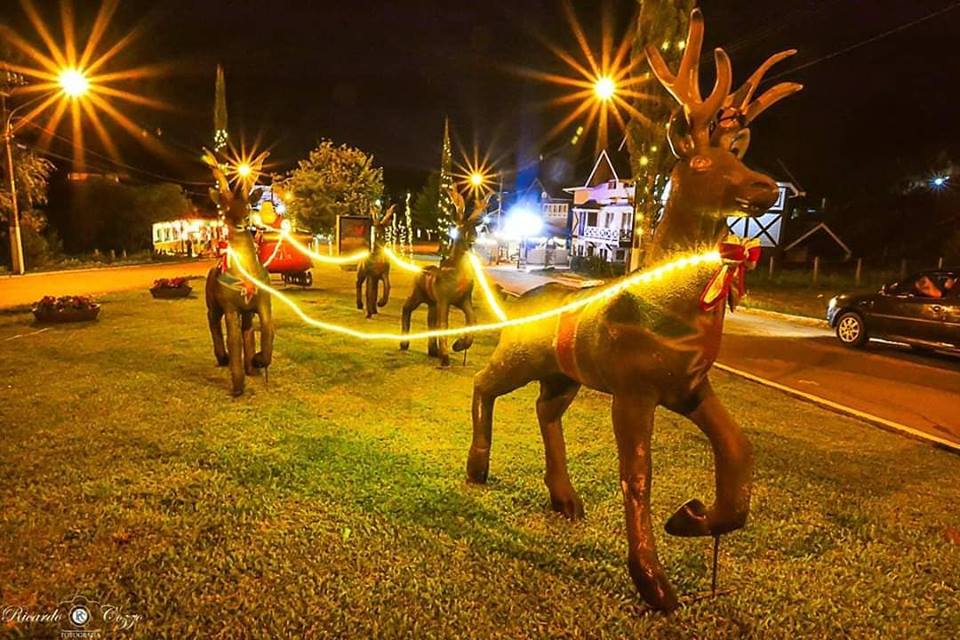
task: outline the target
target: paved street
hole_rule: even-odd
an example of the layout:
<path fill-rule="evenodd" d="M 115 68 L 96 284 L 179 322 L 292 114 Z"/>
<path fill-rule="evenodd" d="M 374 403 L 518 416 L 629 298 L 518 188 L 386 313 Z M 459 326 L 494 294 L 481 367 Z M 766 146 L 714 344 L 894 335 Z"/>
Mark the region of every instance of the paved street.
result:
<path fill-rule="evenodd" d="M 955 442 L 960 443 L 960 357 L 936 354 L 922 355 L 896 344 L 871 342 L 866 349 L 853 350 L 841 346 L 827 327 L 814 321 L 792 321 L 787 317 L 741 309 L 734 313 L 728 313 L 719 363 L 797 390 Z M 492 278 L 507 291 L 516 295 L 560 278 L 503 268 L 489 270 Z"/>
<path fill-rule="evenodd" d="M 189 261 L 61 271 L 32 273 L 24 276 L 0 276 L 0 308 L 28 305 L 45 295 L 98 295 L 112 292 L 149 287 L 156 279 L 183 276 L 205 275 L 213 264 L 214 260 L 196 260 Z"/>
<path fill-rule="evenodd" d="M 853 350 L 841 346 L 828 328 L 797 323 L 760 313 L 740 311 L 727 316 L 724 339 L 719 362 L 803 392 L 811 394 L 960 443 L 960 357 L 935 354 L 925 355 L 912 353 L 908 348 L 895 344 L 871 342 L 864 350 Z"/>

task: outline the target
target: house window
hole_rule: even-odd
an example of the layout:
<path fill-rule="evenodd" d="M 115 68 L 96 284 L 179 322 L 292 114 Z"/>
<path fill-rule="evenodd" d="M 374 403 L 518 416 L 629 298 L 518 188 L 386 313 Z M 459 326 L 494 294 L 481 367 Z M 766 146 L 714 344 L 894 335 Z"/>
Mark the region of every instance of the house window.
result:
<path fill-rule="evenodd" d="M 616 260 L 619 261 L 623 261 L 625 256 L 625 251 L 622 249 L 618 249 L 616 253 Z"/>
<path fill-rule="evenodd" d="M 593 227 L 597 226 L 597 211 L 591 211 L 587 213 L 587 226 L 593 226 Z"/>
<path fill-rule="evenodd" d="M 605 227 L 605 228 L 609 228 L 613 226 L 613 223 L 615 215 L 613 212 L 606 212 Z"/>

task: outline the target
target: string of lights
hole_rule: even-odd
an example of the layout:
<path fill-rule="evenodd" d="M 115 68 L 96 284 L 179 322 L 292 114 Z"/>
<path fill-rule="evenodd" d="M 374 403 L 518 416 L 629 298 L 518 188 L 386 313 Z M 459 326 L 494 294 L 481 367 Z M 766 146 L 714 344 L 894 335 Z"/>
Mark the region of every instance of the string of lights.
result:
<path fill-rule="evenodd" d="M 487 323 L 444 329 L 438 329 L 406 334 L 390 332 L 365 332 L 342 325 L 313 318 L 304 312 L 294 300 L 244 269 L 240 260 L 234 260 L 233 264 L 244 278 L 262 290 L 266 291 L 289 307 L 304 323 L 315 328 L 363 340 L 378 341 L 399 341 L 457 336 L 470 333 L 492 332 L 509 327 L 533 323 L 552 318 L 581 309 L 594 302 L 610 298 L 635 285 L 654 281 L 681 270 L 704 264 L 722 264 L 718 250 L 686 256 L 647 270 L 636 272 L 591 294 L 576 299 L 568 303 L 539 313 Z M 227 248 L 228 255 L 234 256 L 233 249 Z"/>

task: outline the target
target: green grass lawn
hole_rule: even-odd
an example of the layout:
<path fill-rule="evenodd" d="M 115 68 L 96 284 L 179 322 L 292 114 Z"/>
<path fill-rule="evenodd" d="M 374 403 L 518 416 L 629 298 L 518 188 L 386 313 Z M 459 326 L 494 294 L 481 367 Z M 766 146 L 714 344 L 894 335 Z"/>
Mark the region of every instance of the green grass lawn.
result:
<path fill-rule="evenodd" d="M 480 338 L 466 365 L 439 371 L 418 342 L 404 355 L 391 343 L 362 343 L 308 329 L 276 302 L 278 340 L 268 388 L 256 377 L 239 400 L 228 397 L 228 372 L 213 365 L 202 298 L 156 302 L 144 291 L 107 297 L 97 324 L 61 327 L 7 341 L 35 330 L 26 311 L 0 313 L 0 604 L 43 607 L 79 592 L 144 616 L 132 637 L 166 638 L 315 637 L 603 637 L 950 638 L 960 636 L 960 544 L 960 458 L 716 372 L 714 385 L 756 445 L 757 467 L 752 517 L 746 529 L 726 537 L 721 547 L 720 586 L 733 591 L 718 598 L 698 600 L 669 616 L 650 613 L 640 604 L 625 567 L 625 533 L 607 396 L 583 391 L 566 418 L 571 474 L 588 511 L 586 521 L 572 525 L 549 510 L 532 386 L 499 401 L 490 482 L 485 488 L 465 485 L 464 466 L 470 435 L 471 378 L 494 346 L 493 336 Z M 654 438 L 654 512 L 663 562 L 681 594 L 708 590 L 711 540 L 670 538 L 661 532 L 664 519 L 686 498 L 712 496 L 712 458 L 705 438 L 684 420 L 662 412 Z M 350 275 L 318 275 L 318 290 L 296 293 L 309 313 L 372 328 L 399 327 L 398 308 L 408 288 L 400 276 L 386 314 L 369 323 L 351 306 Z M 0 633 L 55 636 L 54 628 L 20 625 Z"/>

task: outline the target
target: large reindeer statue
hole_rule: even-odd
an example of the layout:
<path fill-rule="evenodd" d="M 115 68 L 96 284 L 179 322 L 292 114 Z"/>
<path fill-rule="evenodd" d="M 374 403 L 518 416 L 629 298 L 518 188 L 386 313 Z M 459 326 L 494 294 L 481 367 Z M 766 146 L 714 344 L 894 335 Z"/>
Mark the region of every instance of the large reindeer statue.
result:
<path fill-rule="evenodd" d="M 250 204 L 259 200 L 262 191 L 258 189 L 248 195 L 248 185 L 241 179 L 236 189 L 232 188 L 216 157 L 207 150 L 202 158 L 210 166 L 218 186 L 210 189 L 211 198 L 220 208 L 227 223 L 229 253 L 225 253 L 220 263 L 208 272 L 205 293 L 208 319 L 215 357 L 219 366 L 229 365 L 233 396 L 241 395 L 244 389 L 245 375 L 251 375 L 259 368 L 267 369 L 271 363 L 274 335 L 270 295 L 258 289 L 242 275 L 237 266 L 264 282 L 269 281 L 269 275 L 259 261 L 257 250 L 251 235 L 243 226 L 250 212 Z M 253 320 L 255 314 L 260 320 L 260 352 L 256 351 Z M 261 154 L 256 165 L 261 165 L 267 155 Z M 224 343 L 223 322 L 224 318 L 226 326 L 226 348 Z"/>
<path fill-rule="evenodd" d="M 366 284 L 366 315 L 368 319 L 377 314 L 377 308 L 385 306 L 389 302 L 390 288 L 390 263 L 384 252 L 384 238 L 386 228 L 394 214 L 395 205 L 391 205 L 381 216 L 375 210 L 370 213 L 373 226 L 373 248 L 369 255 L 359 264 L 356 285 L 356 300 L 358 309 L 364 310 L 363 291 L 364 282 Z M 377 299 L 380 280 L 384 283 L 381 297 Z"/>
<path fill-rule="evenodd" d="M 553 509 L 572 519 L 583 517 L 583 506 L 568 476 L 561 418 L 582 385 L 613 395 L 612 414 L 626 517 L 629 573 L 644 600 L 656 609 L 673 609 L 679 603 L 657 555 L 650 514 L 651 463 L 650 450 L 655 408 L 660 405 L 689 418 L 709 438 L 715 457 L 716 499 L 710 508 L 694 498 L 681 506 L 666 524 L 667 533 L 680 536 L 718 536 L 745 526 L 751 495 L 752 451 L 749 443 L 712 389 L 707 375 L 718 353 L 726 304 L 736 304 L 735 280 L 758 255 L 733 238 L 721 243 L 722 271 L 714 261 L 675 271 L 669 278 L 645 282 L 638 279 L 617 294 L 601 298 L 561 316 L 504 330 L 488 365 L 475 376 L 472 412 L 473 438 L 467 464 L 468 481 L 484 484 L 488 475 L 495 399 L 536 380 L 541 384 L 536 409 L 545 448 L 547 485 Z M 749 141 L 748 123 L 772 104 L 802 88 L 797 84 L 779 84 L 753 101 L 754 92 L 769 66 L 792 52 L 771 57 L 735 94 L 730 94 L 732 72 L 729 58 L 720 48 L 715 51 L 717 78 L 711 95 L 702 100 L 698 84 L 698 68 L 703 36 L 703 19 L 698 9 L 691 14 L 687 46 L 677 75 L 672 74 L 655 48 L 646 49 L 654 74 L 680 105 L 667 134 L 678 161 L 671 175 L 672 188 L 650 254 L 655 263 L 715 248 L 725 235 L 725 218 L 731 214 L 758 215 L 776 202 L 777 186 L 771 178 L 748 169 L 741 160 Z M 591 292 L 579 292 L 528 301 L 535 308 L 574 300 Z"/>
<path fill-rule="evenodd" d="M 473 272 L 467 255 L 476 239 L 476 228 L 484 214 L 489 198 L 478 198 L 475 202 L 473 211 L 467 216 L 463 198 L 454 188 L 450 193 L 455 209 L 455 236 L 450 255 L 437 266 L 428 266 L 415 278 L 413 290 L 402 308 L 402 334 L 409 333 L 412 313 L 425 302 L 428 306 L 428 327 L 433 328 L 448 329 L 450 307 L 456 307 L 462 311 L 467 325 L 476 324 L 476 315 L 472 305 Z M 428 352 L 431 357 L 439 357 L 442 368 L 449 366 L 450 360 L 446 337 L 432 338 L 428 341 Z M 453 351 L 460 352 L 469 349 L 473 342 L 473 334 L 467 334 L 458 338 L 453 345 Z M 406 351 L 409 347 L 409 341 L 401 341 L 400 349 Z"/>

